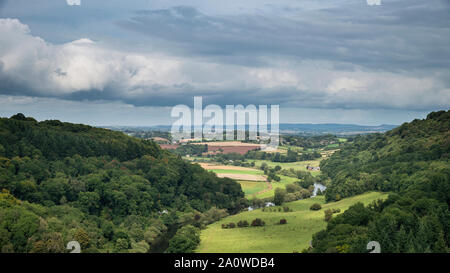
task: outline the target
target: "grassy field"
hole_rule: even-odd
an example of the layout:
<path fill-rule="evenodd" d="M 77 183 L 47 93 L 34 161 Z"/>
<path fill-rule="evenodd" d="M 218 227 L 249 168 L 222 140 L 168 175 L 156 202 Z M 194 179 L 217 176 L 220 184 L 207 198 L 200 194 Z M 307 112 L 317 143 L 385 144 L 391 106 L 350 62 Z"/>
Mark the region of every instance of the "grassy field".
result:
<path fill-rule="evenodd" d="M 252 196 L 257 196 L 256 194 L 264 190 L 268 189 L 268 186 L 266 182 L 262 182 L 244 181 L 238 181 L 240 184 L 247 198 L 249 198 Z"/>
<path fill-rule="evenodd" d="M 378 199 L 385 199 L 388 194 L 375 192 L 368 193 L 344 199 L 340 201 L 326 204 L 323 196 L 316 197 L 284 204 L 284 206 L 291 208 L 293 212 L 271 212 L 266 209 L 265 213 L 260 209 L 242 213 L 228 217 L 208 226 L 206 229 L 201 231 L 201 243 L 195 252 L 202 253 L 224 253 L 228 252 L 235 253 L 291 253 L 294 251 L 300 251 L 308 247 L 313 234 L 325 228 L 327 223 L 324 220 L 324 210 L 330 208 L 341 209 L 342 212 L 352 205 L 358 202 L 368 204 Z M 222 229 L 220 225 L 232 222 L 236 223 L 240 220 L 246 220 L 250 223 L 254 218 L 260 218 L 264 220 L 267 226 L 262 227 L 253 227 L 229 229 Z M 312 211 L 308 209 L 314 203 L 318 203 L 322 204 L 322 209 L 318 211 Z M 276 224 L 283 218 L 287 220 L 287 224 L 283 225 Z"/>
<path fill-rule="evenodd" d="M 281 181 L 279 182 L 271 182 L 272 188 L 271 190 L 266 191 L 263 193 L 255 195 L 253 195 L 245 196 L 249 199 L 251 199 L 255 197 L 262 199 L 263 198 L 273 197 L 276 188 L 284 188 L 289 184 L 291 184 L 299 180 L 296 178 L 280 175 Z"/>
<path fill-rule="evenodd" d="M 256 182 L 260 179 L 248 179 L 243 176 L 248 175 L 256 175 L 260 176 L 265 174 L 263 171 L 258 168 L 264 163 L 265 163 L 272 168 L 278 165 L 284 169 L 290 169 L 306 171 L 306 166 L 319 166 L 320 162 L 320 158 L 318 160 L 284 163 L 273 162 L 265 160 L 248 160 L 248 162 L 255 162 L 255 168 L 250 168 L 234 167 L 229 165 L 225 166 L 219 165 L 215 166 L 213 162 L 210 163 L 211 166 L 205 168 L 217 174 L 243 175 L 241 177 L 237 176 L 236 178 L 241 185 L 243 191 L 244 191 L 246 198 L 251 199 L 256 197 L 259 198 L 264 198 L 273 197 L 276 188 L 283 188 L 299 180 L 296 178 L 280 175 L 281 181 L 277 182 L 271 182 L 271 190 L 267 184 L 268 183 Z M 314 176 L 320 175 L 320 171 L 308 171 Z M 250 180 L 257 180 L 255 181 L 248 181 Z"/>
<path fill-rule="evenodd" d="M 319 166 L 321 159 L 317 159 L 319 160 L 304 161 L 296 162 L 283 163 L 267 161 L 268 160 L 248 160 L 248 162 L 255 162 L 255 167 L 259 168 L 262 164 L 262 163 L 266 163 L 268 166 L 272 168 L 278 165 L 282 168 L 284 169 L 288 169 L 292 168 L 295 170 L 299 170 L 306 171 L 306 167 L 309 165 L 310 166 L 315 167 Z M 320 171 L 310 171 L 313 176 L 316 176 L 320 174 Z"/>
<path fill-rule="evenodd" d="M 306 170 L 306 166 L 310 165 L 311 166 L 319 166 L 320 162 L 320 159 L 316 160 L 307 161 L 293 162 L 285 163 L 266 161 L 268 160 L 255 160 L 249 159 L 248 162 L 255 162 L 255 167 L 260 167 L 262 163 L 266 163 L 269 167 L 274 167 L 278 165 L 284 169 L 288 169 L 293 168 L 296 170 Z"/>

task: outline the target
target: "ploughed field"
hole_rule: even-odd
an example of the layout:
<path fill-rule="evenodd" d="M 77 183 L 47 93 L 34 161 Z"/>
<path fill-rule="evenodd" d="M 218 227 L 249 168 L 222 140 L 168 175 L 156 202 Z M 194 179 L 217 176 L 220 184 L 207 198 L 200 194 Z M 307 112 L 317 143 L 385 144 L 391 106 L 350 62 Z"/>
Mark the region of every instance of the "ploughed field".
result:
<path fill-rule="evenodd" d="M 326 228 L 326 223 L 324 220 L 324 211 L 327 209 L 340 209 L 341 213 L 357 202 L 361 202 L 366 205 L 378 199 L 386 199 L 388 193 L 370 192 L 364 194 L 355 196 L 338 201 L 325 204 L 324 196 L 320 196 L 284 204 L 283 207 L 289 207 L 292 211 L 288 212 L 278 211 L 279 207 L 265 208 L 265 212 L 260 209 L 243 212 L 236 215 L 230 216 L 210 225 L 204 230 L 201 231 L 201 243 L 195 252 L 202 253 L 291 253 L 295 251 L 299 252 L 308 247 L 314 233 Z M 262 227 L 247 227 L 241 228 L 223 229 L 222 224 L 237 223 L 241 220 L 245 220 L 250 224 L 256 218 L 261 218 L 266 224 Z M 316 211 L 312 211 L 308 208 L 314 203 L 320 203 L 323 209 Z M 288 224 L 280 225 L 279 223 L 280 219 L 286 219 Z"/>

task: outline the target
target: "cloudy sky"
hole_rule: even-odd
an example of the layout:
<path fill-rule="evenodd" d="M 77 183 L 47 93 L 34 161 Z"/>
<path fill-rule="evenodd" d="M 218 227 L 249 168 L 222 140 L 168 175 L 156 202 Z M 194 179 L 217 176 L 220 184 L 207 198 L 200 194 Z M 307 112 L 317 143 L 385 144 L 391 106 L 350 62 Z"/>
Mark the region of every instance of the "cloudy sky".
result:
<path fill-rule="evenodd" d="M 450 108 L 450 0 L 444 0 L 226 0 L 133 0 L 0 0 L 0 117 L 20 112 L 41 119 L 53 119 L 97 125 L 151 125 L 171 123 L 170 108 L 178 104 L 193 105 L 193 96 L 203 96 L 204 104 L 280 105 L 280 122 L 318 123 L 397 124 L 426 116 L 430 111 Z"/>

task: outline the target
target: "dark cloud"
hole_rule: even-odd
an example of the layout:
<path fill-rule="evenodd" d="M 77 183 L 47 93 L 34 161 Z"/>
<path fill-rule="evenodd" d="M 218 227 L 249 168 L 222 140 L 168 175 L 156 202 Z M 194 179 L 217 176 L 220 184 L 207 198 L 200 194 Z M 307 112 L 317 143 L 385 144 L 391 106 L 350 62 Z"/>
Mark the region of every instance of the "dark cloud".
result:
<path fill-rule="evenodd" d="M 450 11 L 448 2 L 440 0 L 427 1 L 425 6 L 422 1 L 402 1 L 388 2 L 381 6 L 369 6 L 363 3 L 346 5 L 321 10 L 309 11 L 298 9 L 285 9 L 288 16 L 276 15 L 251 15 L 247 14 L 232 16 L 209 16 L 192 7 L 177 7 L 161 10 L 145 10 L 137 12 L 135 17 L 119 24 L 125 28 L 139 32 L 149 37 L 165 40 L 169 43 L 177 45 L 177 49 L 189 54 L 214 58 L 221 58 L 225 61 L 247 63 L 249 56 L 256 58 L 260 56 L 289 56 L 293 58 L 347 62 L 372 68 L 393 70 L 415 68 L 450 67 L 450 58 L 443 58 L 450 50 Z M 234 56 L 246 56 L 245 62 L 241 62 Z"/>
<path fill-rule="evenodd" d="M 119 101 L 138 106 L 172 106 L 178 104 L 192 105 L 194 96 L 204 96 L 204 104 L 278 104 L 282 106 L 323 109 L 399 109 L 432 110 L 438 108 L 447 108 L 450 104 L 450 58 L 449 3 L 441 0 L 430 0 L 425 4 L 418 0 L 383 1 L 383 6 L 368 6 L 363 0 L 321 8 L 308 9 L 288 6 L 272 12 L 252 12 L 225 16 L 188 6 L 136 11 L 132 17 L 107 15 L 108 31 L 120 24 L 115 37 L 117 44 L 88 35 L 79 28 L 81 18 L 92 20 L 95 15 L 106 13 L 98 11 L 99 7 L 73 10 L 64 5 L 64 11 L 49 17 L 48 24 L 63 21 L 63 17 L 72 14 L 82 17 L 69 18 L 67 37 L 90 38 L 98 43 L 85 39 L 81 42 L 55 42 L 56 39 L 36 38 L 42 34 L 53 32 L 42 26 L 37 34 L 30 24 L 31 32 L 25 31 L 26 21 L 3 21 L 1 25 L 4 29 L 0 38 L 0 94 L 56 98 L 74 101 Z M 93 23 L 91 28 L 101 37 L 108 34 L 98 32 L 106 25 L 104 21 L 97 26 Z M 10 63 L 6 67 L 2 58 Z"/>

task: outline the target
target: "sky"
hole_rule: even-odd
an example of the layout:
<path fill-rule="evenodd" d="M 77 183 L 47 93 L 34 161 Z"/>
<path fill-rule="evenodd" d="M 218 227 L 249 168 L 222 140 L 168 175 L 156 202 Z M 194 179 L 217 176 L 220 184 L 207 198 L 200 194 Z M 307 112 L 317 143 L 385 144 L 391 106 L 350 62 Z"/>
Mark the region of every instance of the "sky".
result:
<path fill-rule="evenodd" d="M 193 106 L 193 96 L 202 96 L 204 105 L 280 105 L 280 123 L 350 123 L 367 125 L 398 124 L 424 117 L 431 111 L 450 109 L 450 0 L 229 0 L 130 0 L 0 0 L 0 116 L 5 117 L 21 112 L 38 120 L 53 119 L 95 125 L 118 125 L 141 126 L 171 124 L 170 110 L 177 104 Z"/>

